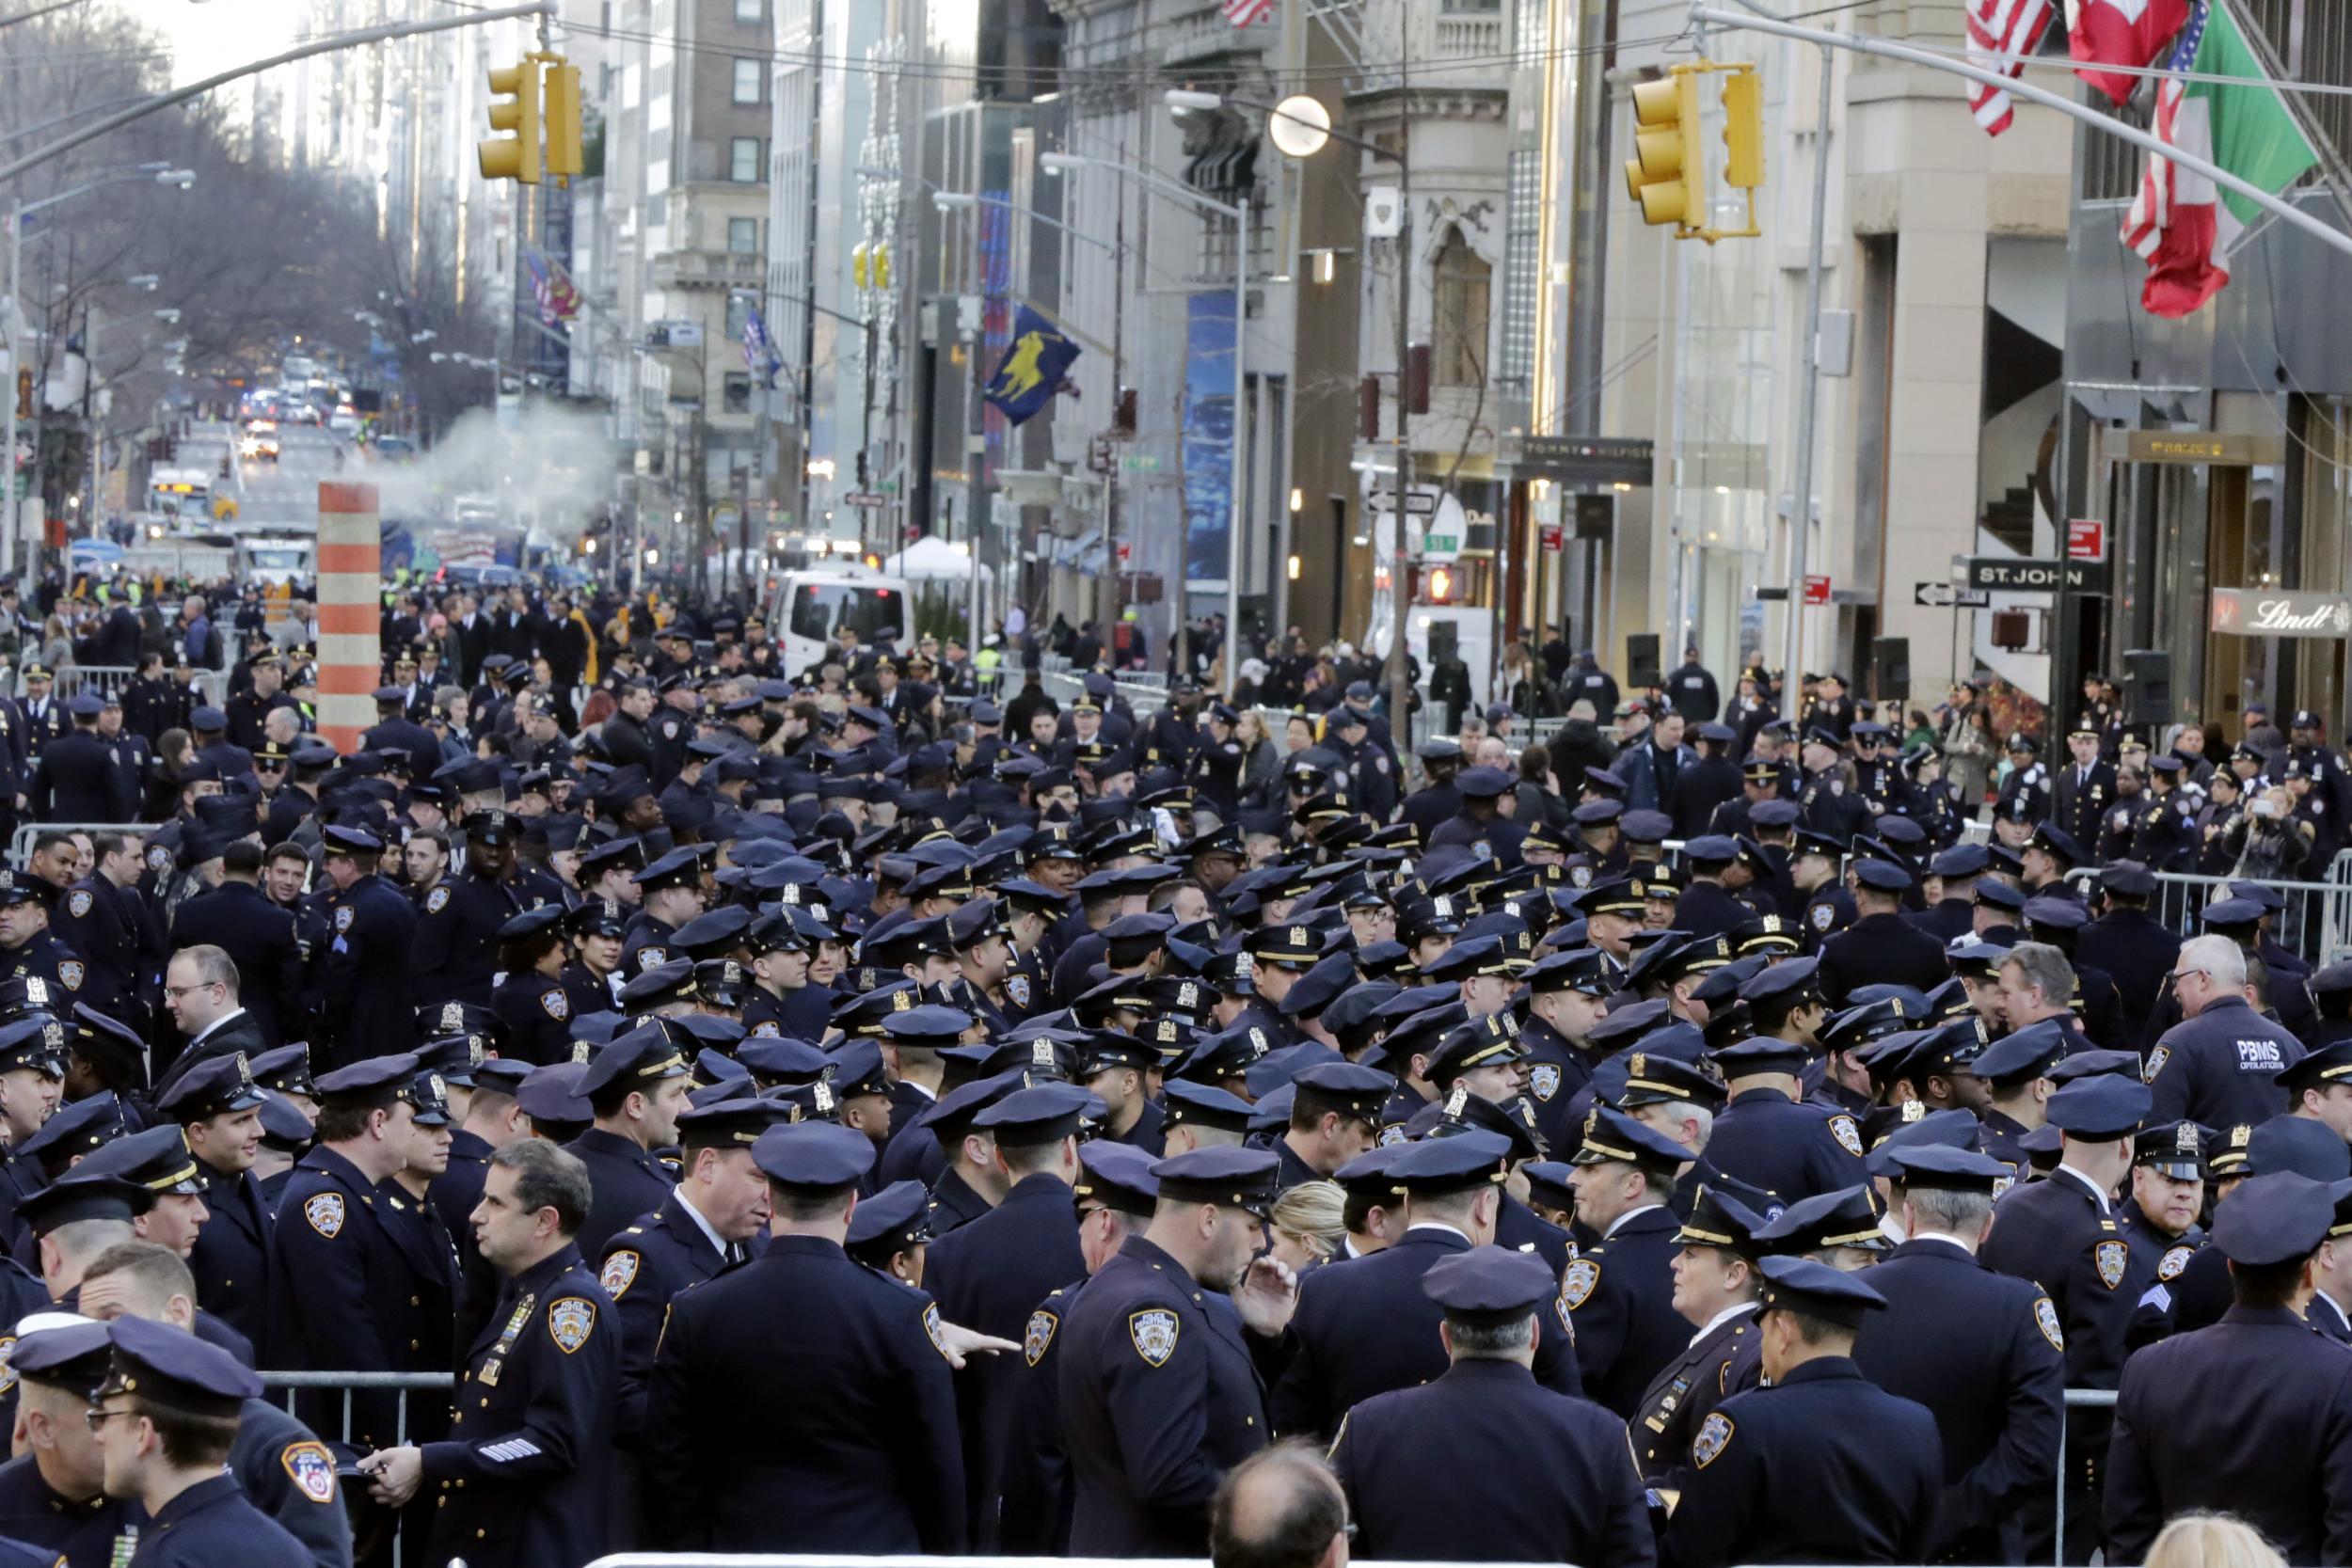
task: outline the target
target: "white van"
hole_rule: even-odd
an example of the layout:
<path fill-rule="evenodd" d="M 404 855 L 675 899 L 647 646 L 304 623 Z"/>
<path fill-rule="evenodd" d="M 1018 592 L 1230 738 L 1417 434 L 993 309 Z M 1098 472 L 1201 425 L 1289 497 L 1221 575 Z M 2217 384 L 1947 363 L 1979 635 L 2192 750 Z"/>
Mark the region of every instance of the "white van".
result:
<path fill-rule="evenodd" d="M 845 625 L 854 630 L 861 644 L 870 642 L 882 632 L 895 628 L 902 645 L 914 639 L 913 607 L 905 579 L 848 564 L 796 569 L 783 573 L 768 608 L 769 626 L 782 646 L 787 673 L 793 676 L 828 656 L 835 630 Z"/>

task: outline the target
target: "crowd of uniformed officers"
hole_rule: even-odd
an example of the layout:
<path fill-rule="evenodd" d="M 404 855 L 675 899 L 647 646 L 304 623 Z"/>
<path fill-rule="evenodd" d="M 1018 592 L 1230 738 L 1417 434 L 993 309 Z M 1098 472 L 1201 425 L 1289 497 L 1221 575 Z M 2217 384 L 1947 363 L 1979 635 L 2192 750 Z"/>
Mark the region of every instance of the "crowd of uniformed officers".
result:
<path fill-rule="evenodd" d="M 0 1469 L 0 1535 L 67 1564 L 317 1561 L 581 1565 L 610 1549 L 1197 1557 L 1221 1480 L 1269 1443 L 1311 1443 L 1342 1481 L 1363 1557 L 1647 1564 L 2127 1561 L 2185 1510 L 2233 1512 L 2297 1563 L 2352 1559 L 2352 964 L 2312 970 L 2265 883 L 2229 885 L 2184 934 L 2154 919 L 2155 871 L 2094 856 L 2054 820 L 1969 845 L 1829 787 L 1859 736 L 1811 730 L 1792 799 L 1769 755 L 1703 835 L 1677 843 L 1599 769 L 1566 802 L 1444 739 L 1418 749 L 1420 787 L 1367 810 L 1358 781 L 1406 777 L 1383 716 L 1354 691 L 1244 804 L 1238 714 L 1196 691 L 1144 713 L 1099 673 L 1073 699 L 942 700 L 921 657 L 844 638 L 828 663 L 783 682 L 719 656 L 740 628 L 669 625 L 660 667 L 615 676 L 611 718 L 557 720 L 525 663 L 504 690 L 516 744 L 446 760 L 396 679 L 360 751 L 221 745 L 157 832 L 52 832 L 0 879 L 0 1209 L 16 1457 Z M 253 1369 L 371 1377 L 262 1401 Z"/>

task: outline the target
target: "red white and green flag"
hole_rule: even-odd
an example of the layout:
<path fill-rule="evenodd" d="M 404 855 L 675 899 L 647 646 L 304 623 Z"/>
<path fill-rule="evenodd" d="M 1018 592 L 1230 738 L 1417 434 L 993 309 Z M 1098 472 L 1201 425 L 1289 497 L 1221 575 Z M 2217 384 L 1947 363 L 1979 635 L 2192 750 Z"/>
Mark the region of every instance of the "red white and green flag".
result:
<path fill-rule="evenodd" d="M 2222 0 L 2200 0 L 2169 56 L 2157 97 L 2154 134 L 2169 146 L 2203 159 L 2267 193 L 2280 193 L 2317 164 L 2317 157 L 2295 115 Z M 2229 281 L 2229 254 L 2264 211 L 2253 202 L 2166 156 L 2152 154 L 2122 231 L 2123 241 L 2148 262 L 2142 304 L 2151 314 L 2178 319 L 2198 309 Z"/>

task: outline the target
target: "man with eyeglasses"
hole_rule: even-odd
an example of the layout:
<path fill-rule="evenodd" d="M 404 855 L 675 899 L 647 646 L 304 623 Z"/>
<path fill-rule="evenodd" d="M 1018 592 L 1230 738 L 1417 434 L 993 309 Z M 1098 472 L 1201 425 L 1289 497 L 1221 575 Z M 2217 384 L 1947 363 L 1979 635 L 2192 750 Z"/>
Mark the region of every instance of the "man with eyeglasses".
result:
<path fill-rule="evenodd" d="M 2307 1054 L 2301 1043 L 2285 1027 L 2255 1011 L 2248 1000 L 2248 972 L 2245 951 L 2231 938 L 2207 933 L 2184 943 L 2169 976 L 2184 1020 L 2162 1035 L 2147 1058 L 2146 1076 L 2155 1100 L 2149 1119 L 2167 1122 L 2188 1118 L 2216 1129 L 2243 1124 L 2257 1126 L 2289 1109 L 2289 1092 L 2279 1079 Z"/>

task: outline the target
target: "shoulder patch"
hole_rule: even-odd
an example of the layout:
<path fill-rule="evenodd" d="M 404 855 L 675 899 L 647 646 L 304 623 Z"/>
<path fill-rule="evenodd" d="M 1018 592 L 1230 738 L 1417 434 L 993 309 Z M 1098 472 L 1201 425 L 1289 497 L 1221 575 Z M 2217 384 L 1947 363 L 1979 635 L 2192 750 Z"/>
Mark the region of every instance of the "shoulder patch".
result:
<path fill-rule="evenodd" d="M 617 1249 L 606 1257 L 600 1270 L 598 1281 L 600 1288 L 616 1302 L 624 1295 L 637 1276 L 642 1264 L 641 1253 L 630 1249 Z"/>
<path fill-rule="evenodd" d="M 2152 1085 L 2169 1061 L 2171 1053 L 2170 1048 L 2158 1046 L 2153 1049 L 2143 1069 L 2143 1082 Z"/>
<path fill-rule="evenodd" d="M 304 1216 L 312 1228 L 323 1237 L 331 1240 L 338 1236 L 345 1222 L 346 1210 L 343 1195 L 334 1192 L 321 1192 L 308 1199 L 303 1206 Z"/>
<path fill-rule="evenodd" d="M 57 968 L 59 978 L 69 990 L 78 991 L 82 985 L 86 974 L 85 965 L 76 959 L 58 962 Z"/>
<path fill-rule="evenodd" d="M 313 1439 L 292 1443 L 280 1451 L 281 1465 L 298 1491 L 315 1504 L 326 1506 L 335 1503 L 337 1488 L 334 1458 L 324 1444 Z"/>
<path fill-rule="evenodd" d="M 1692 1454 L 1695 1466 L 1703 1470 L 1724 1452 L 1735 1433 L 1734 1423 L 1719 1413 L 1710 1413 L 1692 1440 Z"/>
<path fill-rule="evenodd" d="M 2098 1276 L 2105 1287 L 2112 1291 L 2120 1285 L 2125 1274 L 2129 1254 L 2129 1244 L 2120 1239 L 2096 1243 L 2094 1249 L 2094 1261 Z"/>
<path fill-rule="evenodd" d="M 1530 1074 L 1530 1086 L 1539 1102 L 1549 1102 L 1557 1093 L 1561 1080 L 1561 1069 L 1554 1063 L 1538 1063 L 1532 1067 Z"/>
<path fill-rule="evenodd" d="M 68 903 L 69 914 L 77 919 L 87 917 L 94 904 L 92 895 L 87 890 L 77 890 L 71 895 Z"/>
<path fill-rule="evenodd" d="M 1029 977 L 1022 974 L 1009 974 L 1003 983 L 1008 996 L 1016 1006 L 1026 1008 L 1031 1004 L 1031 993 Z"/>
<path fill-rule="evenodd" d="M 336 909 L 334 916 L 334 927 L 340 932 L 347 932 L 352 926 L 356 917 L 356 909 L 350 905 L 344 905 Z"/>
<path fill-rule="evenodd" d="M 1851 1155 L 1860 1159 L 1865 1152 L 1856 1123 L 1850 1115 L 1838 1114 L 1829 1117 L 1828 1125 L 1839 1145 Z"/>
<path fill-rule="evenodd" d="M 1045 1354 L 1058 1327 L 1058 1317 L 1051 1311 L 1041 1308 L 1033 1312 L 1026 1325 L 1023 1348 L 1025 1362 L 1034 1368 Z"/>
<path fill-rule="evenodd" d="M 547 1014 L 554 1021 L 563 1022 L 568 1019 L 569 1006 L 567 997 L 560 988 L 552 988 L 542 993 L 541 1004 Z"/>
<path fill-rule="evenodd" d="M 2037 1298 L 2034 1310 L 2037 1326 L 2055 1350 L 2062 1354 L 2065 1348 L 2058 1318 L 2053 1303 L 2048 1297 Z"/>
<path fill-rule="evenodd" d="M 596 1305 L 585 1298 L 574 1296 L 562 1298 L 550 1304 L 548 1310 L 548 1325 L 551 1338 L 566 1354 L 574 1354 L 587 1342 L 593 1331 L 596 1317 Z"/>
<path fill-rule="evenodd" d="M 425 905 L 426 913 L 437 913 L 449 904 L 452 890 L 445 885 L 434 888 L 427 897 Z"/>
<path fill-rule="evenodd" d="M 1584 1256 L 1572 1261 L 1564 1274 L 1561 1298 L 1571 1311 L 1580 1308 L 1591 1295 L 1600 1275 L 1601 1264 L 1597 1259 Z"/>
<path fill-rule="evenodd" d="M 13 1334 L 0 1336 L 0 1394 L 6 1394 L 16 1386 L 18 1375 L 12 1365 L 12 1357 L 17 1339 Z"/>
<path fill-rule="evenodd" d="M 1833 905 L 1824 902 L 1815 904 L 1806 912 L 1809 920 L 1818 932 L 1828 933 L 1836 913 Z"/>
<path fill-rule="evenodd" d="M 640 950 L 639 960 L 641 974 L 659 967 L 667 961 L 667 952 L 665 947 L 649 945 Z"/>
<path fill-rule="evenodd" d="M 1181 1321 L 1175 1312 L 1163 1308 L 1143 1310 L 1130 1314 L 1128 1320 L 1130 1338 L 1139 1356 L 1147 1366 L 1157 1369 L 1166 1365 L 1172 1355 L 1179 1338 Z"/>
<path fill-rule="evenodd" d="M 952 1359 L 945 1342 L 941 1325 L 942 1322 L 939 1308 L 935 1302 L 926 1306 L 922 1317 L 922 1324 L 930 1341 L 942 1357 L 952 1365 Z"/>
<path fill-rule="evenodd" d="M 2169 1281 L 2179 1276 L 2187 1264 L 2195 1249 L 2187 1245 L 2173 1246 L 2166 1252 L 2159 1263 L 2158 1275 L 2160 1281 Z"/>

